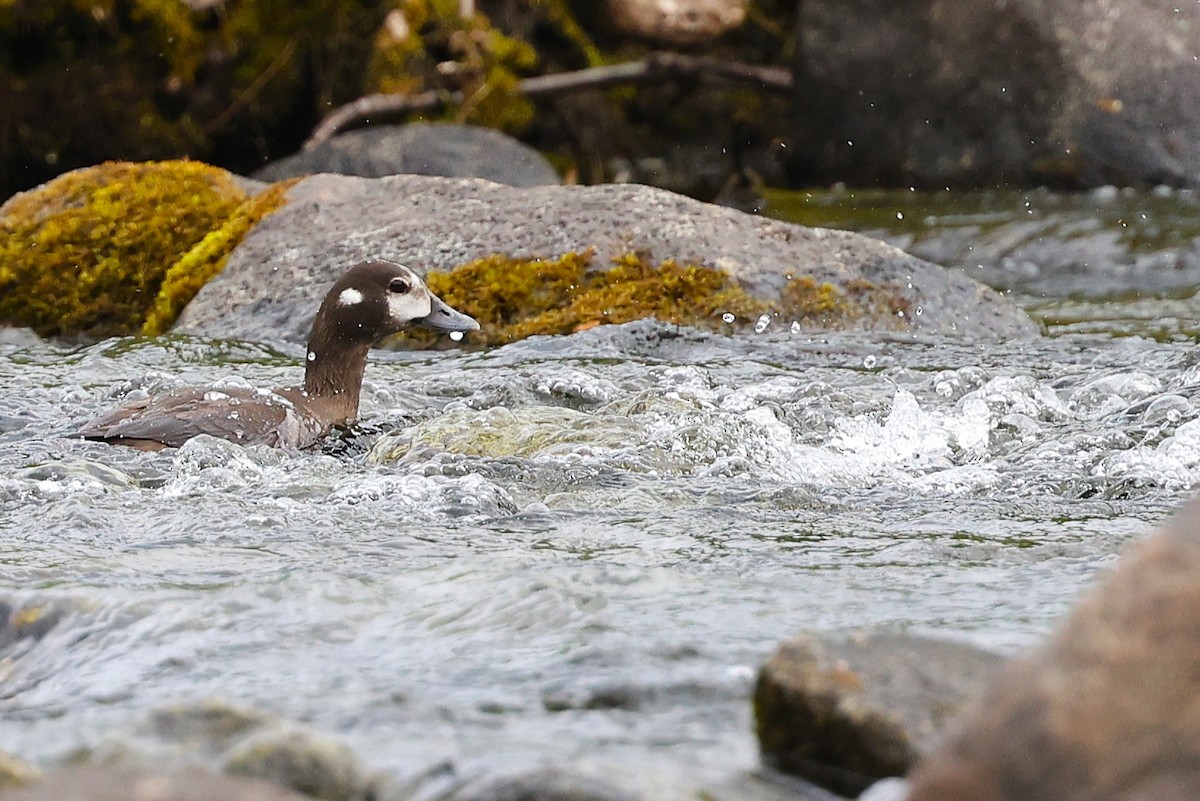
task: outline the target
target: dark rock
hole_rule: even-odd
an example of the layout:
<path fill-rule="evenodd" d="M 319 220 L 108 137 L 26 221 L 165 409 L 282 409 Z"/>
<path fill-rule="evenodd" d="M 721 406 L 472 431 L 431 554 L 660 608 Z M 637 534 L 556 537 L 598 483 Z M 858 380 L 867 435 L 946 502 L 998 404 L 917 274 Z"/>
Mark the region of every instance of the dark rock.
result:
<path fill-rule="evenodd" d="M 320 738 L 305 730 L 289 729 L 270 731 L 250 736 L 236 744 L 226 755 L 223 768 L 228 774 L 263 779 L 324 801 L 351 801 L 365 796 L 371 786 L 354 754 L 345 746 Z"/>
<path fill-rule="evenodd" d="M 3 801 L 312 801 L 302 796 L 262 781 L 223 776 L 196 769 L 173 771 L 149 771 L 124 767 L 107 767 L 90 766 L 72 768 L 50 774 L 24 787 L 2 793 Z"/>
<path fill-rule="evenodd" d="M 671 259 L 725 269 L 755 296 L 777 300 L 792 275 L 846 289 L 865 284 L 891 296 L 898 307 L 885 318 L 863 317 L 850 325 L 977 337 L 1031 337 L 1037 328 L 1022 311 L 983 285 L 862 235 L 781 223 L 639 185 L 571 186 L 516 189 L 482 181 L 400 176 L 372 179 L 323 175 L 304 179 L 290 190 L 288 205 L 261 221 L 231 256 L 223 272 L 203 288 L 181 316 L 175 331 L 216 337 L 261 338 L 265 333 L 299 343 L 305 340 L 319 298 L 348 265 L 367 257 L 390 257 L 423 270 L 445 270 L 498 252 L 522 258 L 552 257 L 593 248 L 598 266 L 635 250 L 655 260 Z"/>
<path fill-rule="evenodd" d="M 70 599 L 61 598 L 44 600 L 31 599 L 15 604 L 7 600 L 0 599 L 0 651 L 19 641 L 28 640 L 37 641 L 42 639 L 61 622 L 63 618 L 79 609 L 79 603 Z"/>
<path fill-rule="evenodd" d="M 1005 666 L 960 730 L 914 772 L 908 801 L 1178 801 L 1195 798 L 1200 784 L 1200 504 L 1193 502 L 1162 532 L 1136 545 L 1107 577 L 1088 593 L 1045 645 Z"/>
<path fill-rule="evenodd" d="M 805 636 L 782 644 L 760 671 L 754 698 L 757 732 L 765 763 L 843 793 L 858 793 L 877 778 L 902 774 L 943 735 L 947 723 L 964 702 L 979 689 L 999 664 L 999 657 L 971 646 L 886 632 L 819 641 Z"/>
<path fill-rule="evenodd" d="M 795 63 L 797 114 L 790 151 L 803 178 L 903 186 L 1066 185 L 1195 185 L 1200 182 L 1200 75 L 1193 55 L 1200 50 L 1200 8 L 1193 4 L 1148 3 L 1135 0 L 1096 2 L 1038 2 L 1034 0 L 893 3 L 886 0 L 811 0 L 800 5 Z"/>
<path fill-rule="evenodd" d="M 149 734 L 161 739 L 186 745 L 192 750 L 203 750 L 214 756 L 229 747 L 238 739 L 273 722 L 270 716 L 257 710 L 240 708 L 219 700 L 209 700 L 195 703 L 171 705 L 153 710 L 149 716 L 146 727 Z"/>
<path fill-rule="evenodd" d="M 405 125 L 378 125 L 350 131 L 328 140 L 313 150 L 295 154 L 273 162 L 255 173 L 254 178 L 263 181 L 273 181 L 320 173 L 332 173 L 374 178 L 397 174 L 481 178 L 512 186 L 523 187 L 560 184 L 559 175 L 538 151 L 501 132 L 483 127 L 445 123 L 412 123 Z"/>

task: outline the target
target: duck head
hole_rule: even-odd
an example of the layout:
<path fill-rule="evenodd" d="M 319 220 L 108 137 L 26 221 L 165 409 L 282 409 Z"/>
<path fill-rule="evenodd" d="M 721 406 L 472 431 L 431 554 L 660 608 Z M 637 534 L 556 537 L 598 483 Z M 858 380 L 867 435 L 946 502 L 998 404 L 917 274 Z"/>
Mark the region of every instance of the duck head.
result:
<path fill-rule="evenodd" d="M 321 333 L 348 342 L 363 342 L 369 346 L 390 335 L 414 326 L 424 327 L 439 332 L 465 332 L 479 329 L 479 325 L 473 318 L 451 308 L 429 290 L 420 276 L 405 265 L 385 260 L 373 260 L 358 264 L 345 273 L 332 287 L 323 302 L 314 321 L 313 340 Z"/>
<path fill-rule="evenodd" d="M 358 400 L 368 349 L 384 338 L 415 325 L 440 332 L 465 332 L 479 329 L 479 324 L 474 319 L 453 309 L 431 293 L 419 275 L 405 265 L 378 259 L 358 264 L 345 273 L 328 292 L 314 320 L 308 346 L 304 391 L 310 397 L 336 398 L 343 407 L 336 414 L 349 419 L 357 414 Z"/>

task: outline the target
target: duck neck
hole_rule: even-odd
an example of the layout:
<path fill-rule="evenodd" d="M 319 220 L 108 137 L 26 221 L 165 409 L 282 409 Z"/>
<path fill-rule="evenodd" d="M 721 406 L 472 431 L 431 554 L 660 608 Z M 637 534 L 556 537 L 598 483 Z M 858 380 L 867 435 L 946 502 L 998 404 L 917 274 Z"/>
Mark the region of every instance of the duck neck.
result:
<path fill-rule="evenodd" d="M 309 398 L 328 405 L 342 420 L 352 420 L 357 416 L 369 345 L 347 341 L 315 330 L 307 348 L 304 392 Z"/>

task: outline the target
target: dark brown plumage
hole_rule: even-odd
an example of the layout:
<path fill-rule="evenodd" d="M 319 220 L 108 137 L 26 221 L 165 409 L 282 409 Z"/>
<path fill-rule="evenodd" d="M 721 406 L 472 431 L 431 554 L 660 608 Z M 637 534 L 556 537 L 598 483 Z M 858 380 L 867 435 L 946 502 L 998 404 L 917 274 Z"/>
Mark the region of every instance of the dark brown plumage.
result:
<path fill-rule="evenodd" d="M 241 443 L 261 443 L 277 447 L 302 448 L 313 444 L 334 426 L 356 419 L 368 350 L 383 338 L 414 325 L 446 332 L 477 330 L 478 322 L 450 308 L 430 292 L 417 274 L 403 265 L 381 259 L 355 265 L 329 290 L 315 318 L 309 339 L 304 386 L 261 391 L 235 388 L 184 388 L 125 403 L 95 419 L 73 436 L 150 450 L 177 446 L 202 433 Z"/>

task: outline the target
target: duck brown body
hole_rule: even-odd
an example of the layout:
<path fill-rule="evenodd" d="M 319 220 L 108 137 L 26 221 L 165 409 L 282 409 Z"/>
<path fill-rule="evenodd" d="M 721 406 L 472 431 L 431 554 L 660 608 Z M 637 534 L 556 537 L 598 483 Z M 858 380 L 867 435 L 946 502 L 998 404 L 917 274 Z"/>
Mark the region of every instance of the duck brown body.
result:
<path fill-rule="evenodd" d="M 148 450 L 177 447 L 195 436 L 206 434 L 241 443 L 261 443 L 275 447 L 302 448 L 310 446 L 335 427 L 356 419 L 368 350 L 381 339 L 414 325 L 447 332 L 477 330 L 475 320 L 454 310 L 428 291 L 420 277 L 406 266 L 380 259 L 356 265 L 331 287 L 315 317 L 308 344 L 304 385 L 297 387 L 263 390 L 239 388 L 183 388 L 125 403 L 93 420 L 75 436 Z"/>

